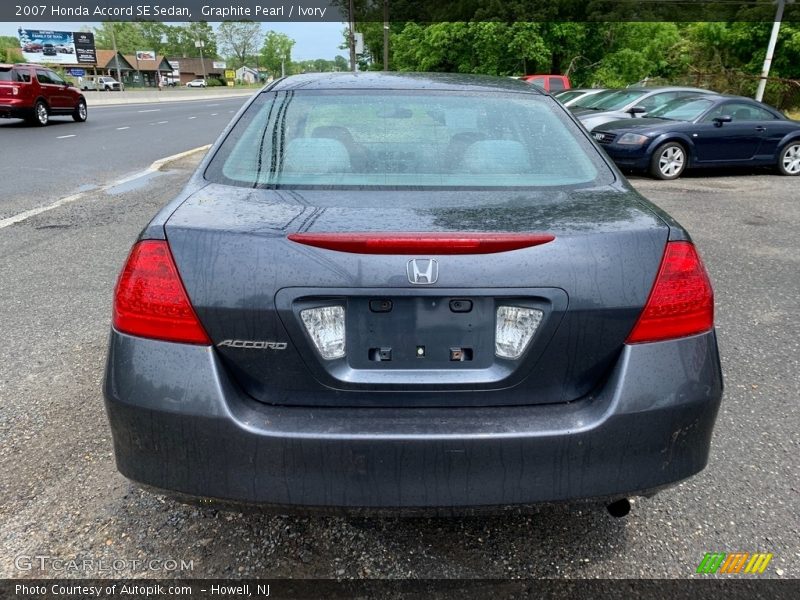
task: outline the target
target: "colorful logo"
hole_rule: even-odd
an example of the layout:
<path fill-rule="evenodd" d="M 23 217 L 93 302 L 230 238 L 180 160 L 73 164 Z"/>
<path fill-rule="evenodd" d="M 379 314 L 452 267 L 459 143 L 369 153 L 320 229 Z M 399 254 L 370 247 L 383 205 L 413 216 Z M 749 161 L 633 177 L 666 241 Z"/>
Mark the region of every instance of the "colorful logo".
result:
<path fill-rule="evenodd" d="M 738 574 L 743 573 L 748 574 L 763 573 L 774 555 L 770 553 L 753 553 L 743 552 L 726 554 L 718 551 L 718 553 L 706 553 L 703 559 L 697 568 L 696 573 L 709 574 L 719 573 L 726 574 Z"/>

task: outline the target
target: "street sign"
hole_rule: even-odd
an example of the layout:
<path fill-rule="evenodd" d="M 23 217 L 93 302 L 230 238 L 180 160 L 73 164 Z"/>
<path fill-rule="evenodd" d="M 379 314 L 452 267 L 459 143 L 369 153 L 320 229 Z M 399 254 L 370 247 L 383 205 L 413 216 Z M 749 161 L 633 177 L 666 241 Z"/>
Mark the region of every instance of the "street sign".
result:
<path fill-rule="evenodd" d="M 236 74 L 234 70 L 225 70 L 225 79 L 228 80 L 234 80 L 236 76 Z"/>

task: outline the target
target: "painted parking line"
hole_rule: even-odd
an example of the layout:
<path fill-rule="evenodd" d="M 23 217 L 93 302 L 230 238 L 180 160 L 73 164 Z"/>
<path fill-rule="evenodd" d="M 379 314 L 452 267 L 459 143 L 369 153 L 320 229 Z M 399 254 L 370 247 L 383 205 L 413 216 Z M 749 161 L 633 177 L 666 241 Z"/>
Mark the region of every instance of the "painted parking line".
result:
<path fill-rule="evenodd" d="M 136 112 L 140 113 L 158 112 L 162 109 L 149 109 L 145 110 L 140 110 Z"/>
<path fill-rule="evenodd" d="M 191 116 L 187 118 L 190 120 L 195 119 L 198 117 L 194 116 Z"/>
<path fill-rule="evenodd" d="M 156 124 L 165 124 L 169 122 L 167 121 L 161 121 Z"/>
<path fill-rule="evenodd" d="M 57 136 L 57 139 L 64 139 L 69 138 L 76 137 L 76 134 L 69 134 L 71 135 L 67 135 Z"/>
<path fill-rule="evenodd" d="M 118 127 L 117 130 L 126 130 L 131 128 L 129 126 L 125 126 L 123 127 Z"/>
<path fill-rule="evenodd" d="M 211 116 L 218 116 L 218 113 L 211 113 L 210 117 Z"/>

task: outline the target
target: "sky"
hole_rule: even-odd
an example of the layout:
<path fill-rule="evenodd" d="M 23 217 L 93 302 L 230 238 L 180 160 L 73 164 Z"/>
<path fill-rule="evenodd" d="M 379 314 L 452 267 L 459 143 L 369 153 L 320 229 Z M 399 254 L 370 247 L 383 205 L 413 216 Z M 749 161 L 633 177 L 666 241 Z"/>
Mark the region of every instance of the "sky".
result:
<path fill-rule="evenodd" d="M 292 60 L 304 60 L 322 58 L 331 60 L 338 54 L 347 56 L 347 50 L 342 50 L 338 48 L 343 42 L 342 30 L 346 27 L 341 23 L 332 22 L 312 23 L 271 22 L 262 24 L 263 31 L 272 30 L 284 33 L 296 41 L 292 54 Z M 93 28 L 99 26 L 98 22 L 60 23 L 46 22 L 18 24 L 3 21 L 0 25 L 0 35 L 16 36 L 19 25 L 26 29 L 34 29 L 64 31 L 78 31 L 82 26 L 87 25 Z M 219 23 L 211 23 L 215 28 Z"/>

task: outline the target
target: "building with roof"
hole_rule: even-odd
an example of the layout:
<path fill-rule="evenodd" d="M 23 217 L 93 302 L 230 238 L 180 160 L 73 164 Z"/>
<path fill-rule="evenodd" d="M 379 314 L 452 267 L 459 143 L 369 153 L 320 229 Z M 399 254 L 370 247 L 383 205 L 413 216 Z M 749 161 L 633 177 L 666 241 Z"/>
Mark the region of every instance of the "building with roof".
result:
<path fill-rule="evenodd" d="M 217 79 L 224 83 L 224 75 L 226 68 L 225 63 L 213 58 L 185 58 L 176 56 L 167 58 L 168 62 L 172 65 L 174 69 L 173 76 L 179 77 L 179 82 L 182 86 L 195 79 Z"/>

